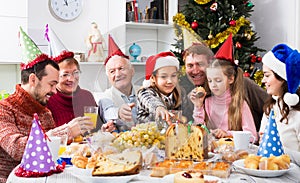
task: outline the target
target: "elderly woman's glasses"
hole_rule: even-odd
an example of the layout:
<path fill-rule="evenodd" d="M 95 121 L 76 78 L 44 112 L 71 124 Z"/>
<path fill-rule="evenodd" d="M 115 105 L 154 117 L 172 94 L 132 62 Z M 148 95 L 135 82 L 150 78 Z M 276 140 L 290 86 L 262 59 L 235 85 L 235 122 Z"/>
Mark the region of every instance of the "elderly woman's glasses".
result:
<path fill-rule="evenodd" d="M 72 76 L 77 79 L 78 78 L 79 78 L 81 71 L 77 70 L 77 71 L 72 72 L 74 73 L 63 73 L 59 76 L 63 79 L 68 79 Z"/>

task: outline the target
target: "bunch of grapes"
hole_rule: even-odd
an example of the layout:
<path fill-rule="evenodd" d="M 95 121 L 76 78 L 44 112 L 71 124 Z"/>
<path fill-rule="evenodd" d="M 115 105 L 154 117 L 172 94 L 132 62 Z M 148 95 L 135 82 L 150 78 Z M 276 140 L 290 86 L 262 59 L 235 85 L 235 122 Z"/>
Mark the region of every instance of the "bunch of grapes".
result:
<path fill-rule="evenodd" d="M 129 131 L 121 132 L 117 138 L 113 141 L 113 146 L 122 150 L 129 148 L 134 148 L 138 147 L 145 148 L 149 148 L 155 145 L 162 150 L 165 146 L 165 136 L 160 134 L 160 133 L 157 129 L 156 123 L 154 122 L 150 122 L 148 123 L 138 124 Z"/>

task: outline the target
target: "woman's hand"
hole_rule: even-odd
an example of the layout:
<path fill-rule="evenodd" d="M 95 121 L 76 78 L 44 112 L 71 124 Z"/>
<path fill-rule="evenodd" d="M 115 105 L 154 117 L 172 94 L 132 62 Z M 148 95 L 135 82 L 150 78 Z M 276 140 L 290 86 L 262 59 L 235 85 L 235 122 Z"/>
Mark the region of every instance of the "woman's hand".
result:
<path fill-rule="evenodd" d="M 217 138 L 224 138 L 228 136 L 228 133 L 225 131 L 221 129 L 213 129 L 215 130 L 211 130 L 212 134 Z"/>

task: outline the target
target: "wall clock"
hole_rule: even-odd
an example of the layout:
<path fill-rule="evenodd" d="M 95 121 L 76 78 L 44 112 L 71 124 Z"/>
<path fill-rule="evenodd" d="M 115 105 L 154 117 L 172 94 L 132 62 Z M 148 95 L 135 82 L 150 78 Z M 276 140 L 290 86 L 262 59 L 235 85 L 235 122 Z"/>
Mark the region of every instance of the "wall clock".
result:
<path fill-rule="evenodd" d="M 49 9 L 51 14 L 57 19 L 61 21 L 71 21 L 75 19 L 81 14 L 82 10 L 82 0 L 49 0 Z"/>

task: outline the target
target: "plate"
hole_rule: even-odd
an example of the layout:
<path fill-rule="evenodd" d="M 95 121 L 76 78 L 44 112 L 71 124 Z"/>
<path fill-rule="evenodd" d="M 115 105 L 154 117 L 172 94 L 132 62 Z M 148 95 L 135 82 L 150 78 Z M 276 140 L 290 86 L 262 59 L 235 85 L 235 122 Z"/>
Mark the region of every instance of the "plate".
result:
<path fill-rule="evenodd" d="M 275 177 L 280 176 L 286 173 L 290 170 L 296 166 L 296 165 L 292 163 L 290 164 L 290 168 L 285 170 L 257 170 L 246 168 L 244 166 L 244 159 L 242 159 L 233 162 L 234 167 L 235 167 L 241 170 L 246 173 L 246 174 L 255 176 L 260 177 Z"/>
<path fill-rule="evenodd" d="M 83 182 L 96 183 L 117 183 L 126 183 L 133 179 L 134 178 L 140 174 L 129 175 L 121 176 L 92 176 L 92 169 L 84 169 L 78 168 L 73 166 L 73 167 L 69 169 L 74 176 L 76 176 L 81 177 L 79 178 L 85 181 Z"/>
<path fill-rule="evenodd" d="M 222 182 L 221 178 L 215 176 L 205 175 L 204 176 L 204 180 L 207 181 L 217 181 L 217 183 L 221 183 Z M 164 176 L 161 182 L 168 183 L 174 183 L 174 174 L 171 174 Z"/>

